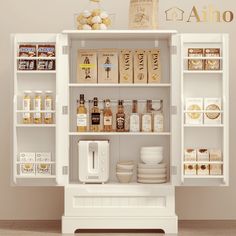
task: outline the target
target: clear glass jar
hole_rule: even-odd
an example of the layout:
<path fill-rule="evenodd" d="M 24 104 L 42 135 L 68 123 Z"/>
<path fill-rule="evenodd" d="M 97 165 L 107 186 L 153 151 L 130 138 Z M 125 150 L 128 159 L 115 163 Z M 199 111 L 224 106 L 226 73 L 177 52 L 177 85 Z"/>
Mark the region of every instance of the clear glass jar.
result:
<path fill-rule="evenodd" d="M 44 117 L 44 123 L 47 124 L 52 124 L 53 122 L 53 112 L 52 114 L 53 106 L 53 102 L 52 91 L 45 91 L 44 108 L 45 111 L 49 111 L 50 112 L 45 112 Z"/>
<path fill-rule="evenodd" d="M 24 112 L 23 115 L 23 123 L 26 124 L 30 124 L 32 120 L 31 119 L 31 114 L 30 112 L 32 104 L 31 103 L 31 97 L 32 91 L 28 90 L 26 91 L 24 91 L 23 102 L 23 111 L 27 111 L 28 112 Z"/>
<path fill-rule="evenodd" d="M 110 15 L 102 8 L 101 4 L 101 0 L 89 0 L 89 1 L 88 5 L 84 11 L 79 14 L 76 15 L 76 28 L 79 30 L 106 30 L 112 25 L 112 21 Z"/>
<path fill-rule="evenodd" d="M 35 91 L 34 102 L 33 100 L 34 114 L 34 123 L 37 124 L 41 124 L 42 122 L 42 116 L 41 112 L 42 108 L 42 91 Z"/>

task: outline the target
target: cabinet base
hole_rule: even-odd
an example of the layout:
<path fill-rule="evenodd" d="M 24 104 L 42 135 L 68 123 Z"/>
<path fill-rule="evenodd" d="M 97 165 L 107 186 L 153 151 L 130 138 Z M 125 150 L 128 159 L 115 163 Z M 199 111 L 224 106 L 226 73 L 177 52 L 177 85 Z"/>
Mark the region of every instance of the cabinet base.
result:
<path fill-rule="evenodd" d="M 167 234 L 177 234 L 178 230 L 178 218 L 175 214 L 174 216 L 160 217 L 72 217 L 62 216 L 62 234 L 73 234 L 76 230 L 83 229 L 159 229 L 163 230 Z"/>

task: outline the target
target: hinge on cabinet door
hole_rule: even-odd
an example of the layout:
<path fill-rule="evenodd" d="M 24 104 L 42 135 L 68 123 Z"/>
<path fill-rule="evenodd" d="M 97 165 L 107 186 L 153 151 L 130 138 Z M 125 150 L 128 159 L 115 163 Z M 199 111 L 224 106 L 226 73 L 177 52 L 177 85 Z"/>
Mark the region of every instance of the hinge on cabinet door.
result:
<path fill-rule="evenodd" d="M 155 48 L 158 48 L 159 46 L 159 41 L 157 40 L 155 40 Z"/>
<path fill-rule="evenodd" d="M 62 106 L 62 113 L 63 115 L 67 115 L 68 113 L 68 106 Z"/>
<path fill-rule="evenodd" d="M 178 111 L 177 110 L 177 106 L 171 106 L 171 113 L 172 115 L 176 115 Z"/>
<path fill-rule="evenodd" d="M 68 166 L 63 166 L 62 169 L 62 174 L 64 175 L 68 175 Z"/>
<path fill-rule="evenodd" d="M 176 55 L 177 53 L 177 46 L 172 46 L 174 45 L 170 46 L 170 51 L 172 55 Z"/>
<path fill-rule="evenodd" d="M 62 54 L 64 55 L 68 55 L 69 53 L 69 47 L 67 46 L 63 46 L 62 49 Z"/>
<path fill-rule="evenodd" d="M 175 166 L 171 166 L 171 171 L 170 169 L 171 175 L 177 175 L 177 167 Z"/>

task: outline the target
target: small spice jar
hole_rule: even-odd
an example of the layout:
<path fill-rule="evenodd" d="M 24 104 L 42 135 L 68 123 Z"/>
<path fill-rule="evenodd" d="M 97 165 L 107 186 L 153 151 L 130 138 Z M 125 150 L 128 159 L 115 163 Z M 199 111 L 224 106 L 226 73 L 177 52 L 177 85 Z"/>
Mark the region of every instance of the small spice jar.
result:
<path fill-rule="evenodd" d="M 35 91 L 35 94 L 33 102 L 34 114 L 34 123 L 37 124 L 41 124 L 42 122 L 42 116 L 41 112 L 42 108 L 42 91 Z"/>
<path fill-rule="evenodd" d="M 26 91 L 24 91 L 23 102 L 23 111 L 27 111 L 28 112 L 24 112 L 23 115 L 23 123 L 26 124 L 30 124 L 31 122 L 31 112 L 30 114 L 31 106 L 31 97 L 32 91 L 28 90 Z"/>
<path fill-rule="evenodd" d="M 52 91 L 45 91 L 44 108 L 45 112 L 44 117 L 44 123 L 47 124 L 52 124 L 53 122 L 53 116 L 52 112 L 53 108 L 53 104 Z M 50 112 L 47 112 L 48 111 Z"/>

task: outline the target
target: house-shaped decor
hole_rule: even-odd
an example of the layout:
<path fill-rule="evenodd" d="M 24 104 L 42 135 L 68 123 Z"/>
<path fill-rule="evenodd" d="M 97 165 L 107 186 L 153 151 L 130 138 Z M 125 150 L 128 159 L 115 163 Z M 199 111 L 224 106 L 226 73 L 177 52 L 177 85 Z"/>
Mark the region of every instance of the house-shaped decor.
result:
<path fill-rule="evenodd" d="M 166 17 L 166 21 L 183 21 L 184 13 L 185 12 L 181 9 L 177 7 L 172 7 L 165 11 Z"/>

